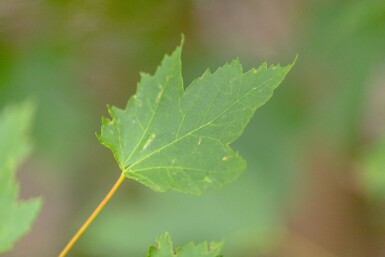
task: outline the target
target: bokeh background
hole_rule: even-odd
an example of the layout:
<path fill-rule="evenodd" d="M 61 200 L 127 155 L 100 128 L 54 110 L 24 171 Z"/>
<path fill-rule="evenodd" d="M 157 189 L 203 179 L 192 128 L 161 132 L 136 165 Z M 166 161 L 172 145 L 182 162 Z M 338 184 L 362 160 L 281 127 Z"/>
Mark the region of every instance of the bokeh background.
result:
<path fill-rule="evenodd" d="M 210 190 L 205 195 L 198 197 L 171 192 L 158 194 L 133 181 L 125 181 L 121 188 L 69 254 L 76 257 L 129 256 L 145 256 L 149 245 L 163 232 L 169 231 L 176 246 L 190 241 L 225 240 L 224 255 L 238 257 L 385 257 L 385 0 L 329 0 L 239 0 L 144 0 L 140 1 L 124 0 L 0 0 L 0 107 L 30 99 L 37 103 L 33 134 L 34 150 L 17 174 L 21 184 L 21 198 L 43 196 L 44 206 L 30 233 L 17 243 L 14 250 L 3 256 L 56 256 L 68 240 L 95 207 L 119 176 L 119 169 L 110 152 L 98 143 L 94 133 L 100 131 L 101 117 L 107 115 L 106 104 L 124 107 L 128 97 L 134 93 L 140 71 L 153 72 L 165 53 L 170 53 L 180 42 L 182 32 L 186 39 L 183 51 L 183 74 L 187 85 L 208 67 L 214 70 L 228 60 L 239 57 L 246 68 L 257 66 L 262 62 L 288 64 L 299 54 L 296 65 L 270 101 L 257 112 L 243 135 L 233 146 L 248 160 L 248 169 L 237 181 L 219 190 Z"/>

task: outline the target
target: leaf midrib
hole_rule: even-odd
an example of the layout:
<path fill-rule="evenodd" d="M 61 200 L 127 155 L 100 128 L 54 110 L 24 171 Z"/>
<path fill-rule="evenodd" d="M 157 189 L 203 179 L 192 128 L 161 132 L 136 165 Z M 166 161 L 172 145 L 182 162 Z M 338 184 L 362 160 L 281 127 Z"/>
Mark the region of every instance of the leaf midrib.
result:
<path fill-rule="evenodd" d="M 262 87 L 273 79 L 271 77 L 259 85 L 259 87 L 255 87 L 253 88 L 240 98 L 239 98 L 233 103 L 223 111 L 211 120 L 197 128 L 180 137 L 165 145 L 142 157 L 142 158 L 133 163 L 128 167 L 123 170 L 123 172 L 139 172 L 132 169 L 134 167 L 145 160 L 149 158 L 153 155 L 158 153 L 172 145 L 185 138 L 191 135 L 197 131 L 210 124 L 221 116 L 230 109 L 236 104 L 253 92 L 253 91 L 258 89 L 258 88 Z M 229 142 L 225 145 L 227 145 L 231 142 Z"/>
<path fill-rule="evenodd" d="M 161 101 L 164 95 L 164 94 L 165 93 L 161 94 L 159 99 L 156 105 L 156 107 L 152 113 L 152 115 L 150 121 L 149 120 L 148 125 L 143 132 L 141 137 L 135 147 L 131 153 L 126 159 L 123 164 L 123 166 L 124 168 L 130 159 L 136 152 L 139 147 L 143 141 L 145 136 L 150 128 L 157 113 L 157 111 L 161 103 Z M 168 76 L 166 76 L 165 83 L 163 90 L 167 90 L 166 89 L 170 83 L 167 83 L 170 81 L 170 77 Z M 119 137 L 120 135 L 120 129 L 119 131 Z M 175 67 L 174 68 L 175 70 Z"/>

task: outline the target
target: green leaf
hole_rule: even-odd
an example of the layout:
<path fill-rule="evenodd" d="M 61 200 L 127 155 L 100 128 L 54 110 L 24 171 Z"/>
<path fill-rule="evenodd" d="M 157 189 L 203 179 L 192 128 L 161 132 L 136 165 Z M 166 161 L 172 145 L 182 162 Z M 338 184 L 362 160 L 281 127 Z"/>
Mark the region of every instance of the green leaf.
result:
<path fill-rule="evenodd" d="M 26 201 L 17 201 L 19 191 L 19 187 L 15 180 L 15 174 L 17 166 L 22 161 L 29 149 L 27 137 L 27 133 L 29 129 L 33 112 L 33 107 L 29 102 L 23 105 L 6 108 L 0 115 L 0 140 L 1 144 L 0 151 L 0 253 L 10 250 L 16 240 L 17 240 L 28 231 L 41 206 L 41 199 L 34 199 Z"/>
<path fill-rule="evenodd" d="M 368 196 L 376 200 L 381 200 L 381 201 L 385 200 L 385 141 L 385 137 L 378 142 L 375 146 L 373 146 L 365 156 L 364 163 L 363 172 L 359 174 L 362 180 L 363 186 Z"/>
<path fill-rule="evenodd" d="M 196 245 L 192 242 L 187 244 L 182 247 L 178 248 L 174 251 L 171 239 L 169 234 L 166 233 L 162 235 L 157 239 L 157 246 L 151 246 L 148 252 L 147 257 L 219 257 L 219 252 L 223 246 L 223 242 L 211 242 L 209 245 L 206 241 Z"/>
<path fill-rule="evenodd" d="M 170 56 L 166 55 L 153 76 L 142 74 L 136 95 L 131 97 L 124 110 L 114 107 L 108 108 L 111 119 L 103 118 L 101 133 L 98 137 L 101 143 L 111 149 L 115 158 L 126 177 L 136 180 L 157 191 L 165 191 L 172 189 L 177 191 L 195 194 L 200 194 L 209 187 L 218 187 L 237 178 L 245 168 L 246 162 L 228 145 L 240 136 L 256 109 L 265 104 L 272 95 L 274 90 L 282 81 L 292 65 L 286 67 L 261 65 L 259 68 L 243 73 L 241 65 L 237 59 L 225 65 L 212 74 L 208 69 L 200 78 L 192 82 L 188 88 L 184 90 L 181 72 L 181 45 Z"/>

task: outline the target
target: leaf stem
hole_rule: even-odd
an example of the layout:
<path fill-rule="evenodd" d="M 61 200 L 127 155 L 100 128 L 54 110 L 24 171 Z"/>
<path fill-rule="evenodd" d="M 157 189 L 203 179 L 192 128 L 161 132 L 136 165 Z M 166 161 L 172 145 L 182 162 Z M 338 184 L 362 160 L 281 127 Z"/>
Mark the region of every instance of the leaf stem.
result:
<path fill-rule="evenodd" d="M 99 204 L 93 212 L 83 224 L 76 233 L 67 244 L 64 248 L 59 255 L 59 257 L 65 257 L 66 255 L 76 242 L 79 238 L 92 222 L 103 208 L 110 199 L 114 194 L 124 180 L 125 178 L 123 171 L 120 176 L 108 193 L 104 198 Z"/>

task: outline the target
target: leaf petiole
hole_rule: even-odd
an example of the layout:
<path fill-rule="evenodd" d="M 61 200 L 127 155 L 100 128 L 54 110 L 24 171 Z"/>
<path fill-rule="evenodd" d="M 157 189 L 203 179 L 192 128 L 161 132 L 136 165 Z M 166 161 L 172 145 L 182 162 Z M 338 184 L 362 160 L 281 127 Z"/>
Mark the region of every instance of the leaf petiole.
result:
<path fill-rule="evenodd" d="M 111 189 L 101 202 L 99 204 L 93 212 L 83 224 L 67 244 L 58 256 L 59 257 L 65 257 L 69 251 L 84 232 L 100 212 L 106 204 L 111 198 L 124 180 L 125 178 L 123 171 L 120 176 Z"/>

